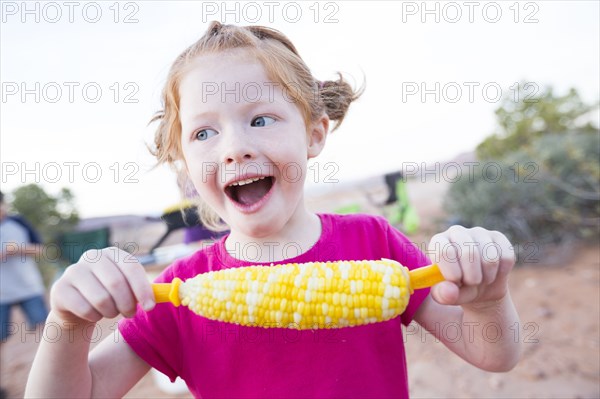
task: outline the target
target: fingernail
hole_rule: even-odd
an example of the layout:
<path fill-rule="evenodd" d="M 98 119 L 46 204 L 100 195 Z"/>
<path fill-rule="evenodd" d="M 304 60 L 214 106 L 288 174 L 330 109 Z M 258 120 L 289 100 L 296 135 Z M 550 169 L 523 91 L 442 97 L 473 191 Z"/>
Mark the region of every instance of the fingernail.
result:
<path fill-rule="evenodd" d="M 142 307 L 145 311 L 149 311 L 153 309 L 155 305 L 154 301 L 150 300 L 146 300 L 145 302 L 144 300 Z"/>

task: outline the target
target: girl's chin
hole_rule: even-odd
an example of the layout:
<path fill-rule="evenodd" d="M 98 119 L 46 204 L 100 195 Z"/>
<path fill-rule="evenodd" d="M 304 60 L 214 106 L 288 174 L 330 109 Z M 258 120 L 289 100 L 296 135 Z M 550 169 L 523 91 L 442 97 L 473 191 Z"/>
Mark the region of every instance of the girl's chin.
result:
<path fill-rule="evenodd" d="M 290 203 L 277 196 L 273 196 L 266 205 L 256 211 L 248 213 L 242 211 L 234 204 L 230 202 L 226 208 L 227 217 L 226 221 L 233 231 L 237 231 L 248 237 L 263 238 L 275 236 L 281 232 L 290 221 L 294 218 L 299 209 L 290 209 Z"/>

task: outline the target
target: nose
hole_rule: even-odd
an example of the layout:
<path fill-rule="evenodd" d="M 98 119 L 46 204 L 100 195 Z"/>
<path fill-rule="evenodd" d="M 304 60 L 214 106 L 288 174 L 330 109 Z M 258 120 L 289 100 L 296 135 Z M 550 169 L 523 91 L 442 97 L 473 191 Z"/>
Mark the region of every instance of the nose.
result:
<path fill-rule="evenodd" d="M 227 135 L 228 139 L 223 142 L 224 147 L 223 158 L 224 163 L 228 165 L 236 163 L 243 163 L 255 159 L 255 151 L 251 139 L 243 129 L 236 129 L 236 131 L 230 128 L 228 133 L 222 132 Z"/>

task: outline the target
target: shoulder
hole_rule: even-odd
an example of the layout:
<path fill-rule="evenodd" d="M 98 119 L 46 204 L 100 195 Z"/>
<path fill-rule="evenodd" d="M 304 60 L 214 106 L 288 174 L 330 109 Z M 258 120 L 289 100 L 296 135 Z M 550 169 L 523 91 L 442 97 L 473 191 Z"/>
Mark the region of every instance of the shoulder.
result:
<path fill-rule="evenodd" d="M 324 237 L 335 242 L 343 242 L 346 249 L 349 246 L 358 246 L 362 248 L 369 247 L 386 248 L 391 227 L 385 218 L 379 216 L 364 214 L 346 214 L 342 215 L 334 214 L 321 215 L 323 223 Z"/>
<path fill-rule="evenodd" d="M 30 224 L 22 217 L 17 215 L 11 215 L 6 217 L 5 221 L 14 223 L 22 227 L 27 228 L 31 228 Z"/>
<path fill-rule="evenodd" d="M 25 230 L 28 236 L 30 243 L 35 244 L 41 244 L 41 240 L 39 235 L 30 223 L 24 218 L 20 216 L 16 215 L 7 216 L 6 221 L 12 222 Z"/>
<path fill-rule="evenodd" d="M 363 214 L 357 213 L 359 214 L 320 214 L 321 219 L 327 224 L 328 224 L 334 229 L 375 232 L 376 231 L 386 232 L 391 228 L 388 222 L 384 217 L 375 215 Z"/>

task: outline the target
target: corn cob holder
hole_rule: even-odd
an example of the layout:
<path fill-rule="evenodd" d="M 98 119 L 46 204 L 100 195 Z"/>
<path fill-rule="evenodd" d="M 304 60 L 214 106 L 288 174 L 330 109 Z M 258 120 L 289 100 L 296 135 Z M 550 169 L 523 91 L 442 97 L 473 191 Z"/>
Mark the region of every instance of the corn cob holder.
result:
<path fill-rule="evenodd" d="M 252 266 L 228 269 L 200 274 L 183 282 L 177 278 L 166 284 L 153 284 L 156 303 L 171 302 L 176 306 L 185 305 L 193 312 L 206 318 L 245 326 L 266 327 L 283 327 L 297 329 L 333 328 L 356 326 L 389 320 L 403 313 L 414 290 L 429 287 L 445 279 L 436 264 L 410 271 L 395 261 L 387 259 L 376 261 L 353 261 L 297 263 L 272 266 Z"/>

